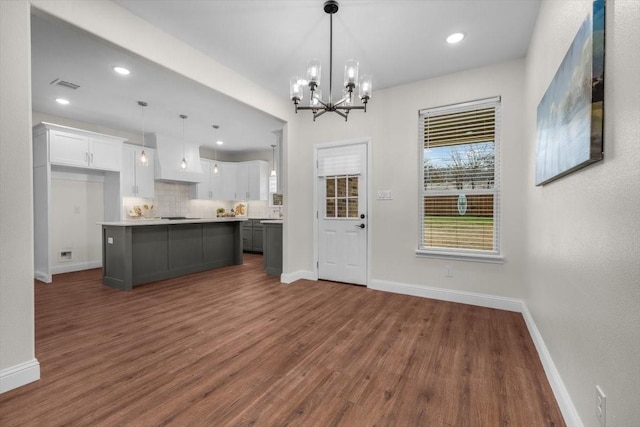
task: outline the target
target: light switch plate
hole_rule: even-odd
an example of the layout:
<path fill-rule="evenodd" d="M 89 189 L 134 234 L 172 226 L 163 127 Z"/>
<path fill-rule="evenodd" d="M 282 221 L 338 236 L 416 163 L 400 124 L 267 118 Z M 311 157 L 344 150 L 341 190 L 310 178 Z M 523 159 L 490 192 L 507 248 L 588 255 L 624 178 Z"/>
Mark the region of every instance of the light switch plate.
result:
<path fill-rule="evenodd" d="M 377 193 L 377 199 L 380 200 L 391 200 L 393 199 L 391 190 L 378 190 Z"/>

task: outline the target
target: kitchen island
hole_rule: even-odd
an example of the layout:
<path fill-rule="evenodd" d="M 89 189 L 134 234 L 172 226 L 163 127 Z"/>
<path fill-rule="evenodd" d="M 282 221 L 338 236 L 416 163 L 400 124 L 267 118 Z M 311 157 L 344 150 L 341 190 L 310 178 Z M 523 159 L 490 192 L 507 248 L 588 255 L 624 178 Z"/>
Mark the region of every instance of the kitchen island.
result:
<path fill-rule="evenodd" d="M 264 243 L 263 262 L 263 267 L 268 275 L 281 276 L 283 268 L 282 266 L 283 250 L 283 233 L 282 235 L 283 220 L 265 220 L 260 222 L 263 224 L 263 239 Z"/>
<path fill-rule="evenodd" d="M 159 220 L 137 220 L 99 223 L 102 227 L 103 284 L 117 289 L 130 290 L 137 285 L 230 265 L 242 265 L 243 259 L 241 233 L 241 223 L 247 219 L 231 218 L 215 218 L 209 219 Z"/>

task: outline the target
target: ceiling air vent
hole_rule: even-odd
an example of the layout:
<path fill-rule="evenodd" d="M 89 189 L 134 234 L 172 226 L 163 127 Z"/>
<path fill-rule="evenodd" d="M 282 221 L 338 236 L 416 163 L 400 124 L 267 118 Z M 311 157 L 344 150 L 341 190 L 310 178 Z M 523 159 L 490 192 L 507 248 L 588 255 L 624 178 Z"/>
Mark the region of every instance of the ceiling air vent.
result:
<path fill-rule="evenodd" d="M 72 83 L 58 78 L 49 83 L 52 85 L 61 86 L 72 89 L 74 90 L 79 88 L 80 86 L 74 83 Z"/>

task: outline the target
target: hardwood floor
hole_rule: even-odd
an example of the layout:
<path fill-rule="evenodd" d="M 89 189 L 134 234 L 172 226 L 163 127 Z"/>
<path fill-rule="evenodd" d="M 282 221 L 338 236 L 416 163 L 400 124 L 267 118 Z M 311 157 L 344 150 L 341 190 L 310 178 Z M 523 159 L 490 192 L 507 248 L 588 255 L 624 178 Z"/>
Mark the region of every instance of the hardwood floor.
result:
<path fill-rule="evenodd" d="M 262 273 L 261 256 L 245 254 L 245 264 L 141 286 L 127 293 L 102 286 L 100 269 L 55 276 L 52 285 L 36 283 L 36 356 L 41 364 L 41 380 L 0 396 L 0 423 L 3 427 L 72 425 L 111 426 L 199 425 L 214 426 L 276 426 L 287 425 L 322 426 L 560 426 L 565 425 L 521 314 L 369 290 L 365 288 L 328 282 L 299 281 L 287 286 Z"/>

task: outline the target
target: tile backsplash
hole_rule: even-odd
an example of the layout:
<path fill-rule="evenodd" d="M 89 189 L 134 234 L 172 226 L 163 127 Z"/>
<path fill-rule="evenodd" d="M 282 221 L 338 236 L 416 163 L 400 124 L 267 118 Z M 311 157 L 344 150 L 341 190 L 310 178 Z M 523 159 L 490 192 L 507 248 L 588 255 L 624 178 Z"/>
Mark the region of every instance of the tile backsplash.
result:
<path fill-rule="evenodd" d="M 190 200 L 191 184 L 166 182 L 155 181 L 155 199 L 148 199 L 128 197 L 123 198 L 123 206 L 122 219 L 129 219 L 128 213 L 128 209 L 135 205 L 154 205 L 157 217 L 174 216 L 181 216 L 195 218 L 212 218 L 216 217 L 216 209 L 221 208 L 229 210 L 236 206 L 238 202 L 221 200 Z M 247 216 L 257 218 L 267 218 L 272 216 L 272 210 L 268 208 L 268 201 L 250 201 L 246 202 L 247 208 Z"/>

